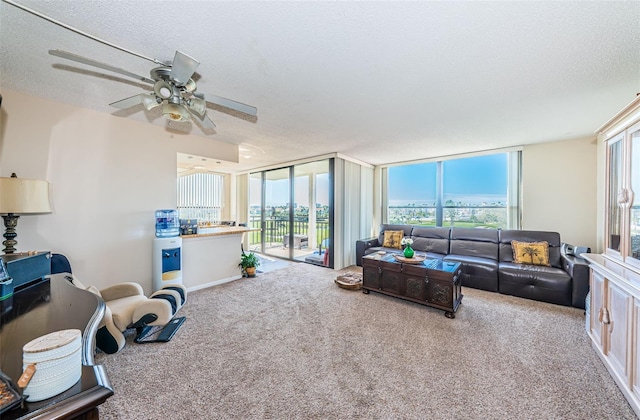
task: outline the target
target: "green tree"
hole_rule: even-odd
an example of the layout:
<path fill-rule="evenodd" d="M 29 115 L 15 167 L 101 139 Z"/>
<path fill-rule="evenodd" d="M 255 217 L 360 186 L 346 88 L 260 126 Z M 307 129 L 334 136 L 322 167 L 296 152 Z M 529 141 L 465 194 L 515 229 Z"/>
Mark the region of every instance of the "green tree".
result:
<path fill-rule="evenodd" d="M 456 210 L 452 208 L 449 208 L 446 210 L 446 214 L 450 221 L 450 226 L 454 226 L 455 224 Z M 446 200 L 445 204 L 446 208 L 448 206 L 455 206 L 455 204 L 452 200 L 448 199 L 450 200 Z"/>

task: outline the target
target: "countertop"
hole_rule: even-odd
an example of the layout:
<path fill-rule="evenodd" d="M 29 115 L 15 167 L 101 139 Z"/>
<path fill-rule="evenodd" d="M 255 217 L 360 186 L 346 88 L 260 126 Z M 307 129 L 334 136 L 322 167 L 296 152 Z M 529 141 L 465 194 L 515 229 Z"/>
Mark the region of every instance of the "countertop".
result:
<path fill-rule="evenodd" d="M 225 227 L 209 227 L 199 228 L 199 231 L 203 231 L 204 233 L 193 234 L 189 235 L 182 235 L 182 238 L 186 239 L 193 238 L 209 237 L 213 236 L 234 235 L 252 231 L 259 231 L 259 228 L 252 228 L 240 226 L 229 226 Z"/>

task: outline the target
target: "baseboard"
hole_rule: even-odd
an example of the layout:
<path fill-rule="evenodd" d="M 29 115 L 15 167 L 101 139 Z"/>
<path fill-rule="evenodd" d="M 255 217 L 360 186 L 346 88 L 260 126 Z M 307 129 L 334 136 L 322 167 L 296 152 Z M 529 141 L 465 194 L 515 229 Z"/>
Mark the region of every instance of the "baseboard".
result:
<path fill-rule="evenodd" d="M 218 280 L 200 285 L 195 286 L 187 288 L 187 292 L 192 292 L 198 290 L 203 289 L 222 284 L 226 283 L 243 278 L 242 275 L 238 275 L 234 276 Z"/>

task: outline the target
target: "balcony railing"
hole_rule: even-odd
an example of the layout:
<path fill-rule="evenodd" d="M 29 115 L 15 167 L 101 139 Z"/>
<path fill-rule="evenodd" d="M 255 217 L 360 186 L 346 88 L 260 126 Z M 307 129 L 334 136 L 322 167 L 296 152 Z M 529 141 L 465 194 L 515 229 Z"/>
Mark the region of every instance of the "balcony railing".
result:
<path fill-rule="evenodd" d="M 393 206 L 388 208 L 388 223 L 393 224 L 407 224 L 427 226 L 446 226 L 471 227 L 507 228 L 508 212 L 506 206 L 475 206 L 467 205 L 465 206 L 442 206 L 441 211 L 441 216 L 442 220 L 438 224 L 436 206 Z"/>
<path fill-rule="evenodd" d="M 264 228 L 264 233 L 265 247 L 270 248 L 278 246 L 283 247 L 285 238 L 289 233 L 289 218 L 270 217 L 265 219 Z M 310 249 L 314 249 L 320 245 L 324 240 L 329 238 L 329 224 L 328 220 L 316 220 L 315 232 L 316 244 L 309 244 Z M 309 237 L 309 225 L 308 218 L 295 217 L 293 224 L 293 235 L 304 235 Z M 255 231 L 250 233 L 250 244 L 252 247 L 261 243 L 261 231 Z M 261 229 L 261 220 L 259 216 L 250 216 L 250 227 Z"/>

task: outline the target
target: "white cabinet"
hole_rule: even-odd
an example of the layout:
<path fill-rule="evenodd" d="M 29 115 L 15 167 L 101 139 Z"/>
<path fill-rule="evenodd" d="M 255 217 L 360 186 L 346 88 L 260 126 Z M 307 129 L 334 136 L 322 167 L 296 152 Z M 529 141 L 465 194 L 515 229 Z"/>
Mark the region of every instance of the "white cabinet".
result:
<path fill-rule="evenodd" d="M 591 270 L 591 283 L 590 288 L 591 292 L 590 313 L 590 330 L 589 332 L 594 345 L 602 352 L 604 352 L 604 345 L 603 338 L 606 325 L 603 321 L 605 308 L 604 301 L 604 287 L 605 281 L 604 276 L 596 271 Z"/>
<path fill-rule="evenodd" d="M 640 270 L 640 96 L 634 102 L 621 113 L 600 129 L 600 139 L 606 143 L 606 192 L 605 196 L 606 222 L 604 226 L 605 241 L 604 245 L 605 255 Z"/>
<path fill-rule="evenodd" d="M 637 346 L 633 346 L 632 363 L 632 390 L 633 394 L 636 399 L 640 400 L 640 353 Z M 640 300 L 634 300 L 633 311 L 633 322 L 634 327 L 632 336 L 637 338 L 640 337 Z"/>
<path fill-rule="evenodd" d="M 612 282 L 607 281 L 607 301 L 608 323 L 605 328 L 607 336 L 605 353 L 611 364 L 611 366 L 625 383 L 628 383 L 629 377 L 629 345 L 633 335 L 629 330 L 633 300 L 632 296 Z"/>
<path fill-rule="evenodd" d="M 602 247 L 603 255 L 582 254 L 591 263 L 589 336 L 595 349 L 635 412 L 640 418 L 640 330 L 640 95 L 635 100 L 599 129 L 599 141 L 604 141 L 606 148 L 605 185 L 604 197 L 599 197 L 605 202 L 605 219 L 601 229 L 604 234 Z"/>
<path fill-rule="evenodd" d="M 618 272 L 619 262 L 613 262 L 601 255 L 589 254 L 583 254 L 591 264 L 591 300 L 590 325 L 589 334 L 593 346 L 634 410 L 640 418 L 640 355 L 638 351 L 640 336 L 640 276 L 629 273 L 625 270 Z M 630 276 L 628 280 L 624 275 Z"/>

